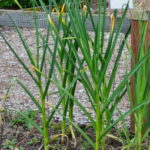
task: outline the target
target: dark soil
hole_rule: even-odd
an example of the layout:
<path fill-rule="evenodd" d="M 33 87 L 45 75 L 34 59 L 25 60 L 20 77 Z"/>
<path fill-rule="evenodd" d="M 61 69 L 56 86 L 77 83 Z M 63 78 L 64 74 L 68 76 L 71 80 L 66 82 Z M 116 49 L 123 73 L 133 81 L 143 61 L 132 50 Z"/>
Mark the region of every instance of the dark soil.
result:
<path fill-rule="evenodd" d="M 0 150 L 43 150 L 42 137 L 37 130 L 33 127 L 23 118 L 15 113 L 15 115 L 9 114 L 4 112 L 2 116 L 2 120 L 0 123 Z M 61 141 L 61 125 L 60 121 L 55 118 L 52 122 L 49 128 L 50 146 L 49 144 L 50 150 L 93 150 L 93 149 L 79 132 L 74 129 L 75 134 L 76 138 L 76 146 L 74 140 L 70 137 L 72 137 L 69 131 L 67 131 L 66 135 L 64 138 L 65 140 L 63 144 Z M 122 144 L 116 140 L 111 139 L 107 139 L 107 146 L 106 150 L 121 150 L 122 148 Z M 78 126 L 85 131 L 88 136 L 94 140 L 95 138 L 94 131 L 92 127 L 89 126 L 91 125 L 85 125 L 83 124 Z M 32 113 L 30 116 L 40 127 L 41 122 L 39 120 L 39 115 L 38 117 Z M 114 129 L 110 132 L 114 135 L 117 136 L 117 134 L 116 129 Z M 146 147 L 142 150 L 147 150 L 150 143 L 147 143 L 143 146 Z"/>
<path fill-rule="evenodd" d="M 21 117 L 17 115 L 5 114 L 2 118 L 3 122 L 1 122 L 0 127 L 0 150 L 43 150 L 42 137 L 37 130 L 29 124 L 26 123 L 28 122 Z M 75 130 L 76 140 L 77 144 L 75 145 L 74 141 L 72 140 L 71 135 L 69 131 L 67 131 L 67 136 L 63 138 L 67 140 L 62 144 L 61 140 L 61 128 L 60 123 L 57 119 L 53 119 L 53 124 L 52 122 L 49 128 L 49 135 L 50 139 L 52 139 L 50 143 L 50 149 L 55 150 L 66 150 L 64 149 L 71 150 L 92 150 L 92 148 L 79 132 Z M 94 132 L 92 128 L 88 125 L 79 125 L 83 130 L 87 132 L 87 134 L 90 138 L 95 139 Z M 120 149 L 122 145 L 118 142 L 109 140 L 108 143 L 108 149 L 115 147 L 115 149 Z M 37 117 L 33 119 L 40 125 L 41 124 Z M 58 138 L 54 138 L 55 135 L 60 135 Z"/>

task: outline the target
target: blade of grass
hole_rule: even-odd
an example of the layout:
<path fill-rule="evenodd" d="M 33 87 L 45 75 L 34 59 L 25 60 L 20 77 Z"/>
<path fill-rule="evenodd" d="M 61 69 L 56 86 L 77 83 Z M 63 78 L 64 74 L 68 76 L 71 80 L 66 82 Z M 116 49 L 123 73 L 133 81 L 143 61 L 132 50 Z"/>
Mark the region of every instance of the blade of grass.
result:
<path fill-rule="evenodd" d="M 36 121 L 34 121 L 26 115 L 20 111 L 16 110 L 13 110 L 22 116 L 27 120 L 28 120 L 29 123 L 33 125 L 33 127 L 35 127 L 41 135 L 43 135 L 43 131 L 37 123 L 34 122 Z"/>
<path fill-rule="evenodd" d="M 141 108 L 142 106 L 147 105 L 150 103 L 150 100 L 144 100 L 143 102 L 135 106 L 127 112 L 125 113 L 111 125 L 105 129 L 104 134 L 103 132 L 99 140 L 104 136 L 105 136 L 106 132 L 107 134 L 109 130 L 113 127 L 120 121 L 130 114 L 131 113 Z"/>
<path fill-rule="evenodd" d="M 32 94 L 29 90 L 20 80 L 16 80 L 19 85 L 21 86 L 31 99 L 37 107 L 38 108 L 41 113 L 42 111 L 42 110 L 41 106 L 38 101 Z"/>
<path fill-rule="evenodd" d="M 33 75 L 32 73 L 22 60 L 15 51 L 10 44 L 6 39 L 0 31 L 0 34 L 3 39 L 9 48 L 17 59 L 22 66 L 30 76 L 32 78 L 36 84 L 37 85 L 38 85 L 38 81 L 36 79 Z"/>

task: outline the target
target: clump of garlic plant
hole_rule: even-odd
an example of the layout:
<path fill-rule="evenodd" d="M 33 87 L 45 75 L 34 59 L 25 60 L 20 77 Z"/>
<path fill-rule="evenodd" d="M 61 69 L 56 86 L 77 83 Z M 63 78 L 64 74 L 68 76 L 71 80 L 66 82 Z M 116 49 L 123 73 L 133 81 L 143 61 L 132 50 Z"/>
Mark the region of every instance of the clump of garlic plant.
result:
<path fill-rule="evenodd" d="M 36 32 L 35 36 L 36 42 L 36 52 L 33 52 L 26 41 L 21 31 L 20 30 L 13 21 L 13 17 L 9 19 L 15 24 L 15 28 L 21 41 L 27 56 L 30 63 L 29 67 L 21 58 L 17 53 L 15 50 L 7 40 L 3 34 L 1 32 L 0 34 L 12 52 L 24 69 L 28 74 L 36 85 L 38 89 L 39 96 L 38 98 L 34 97 L 34 93 L 31 92 L 24 84 L 21 80 L 16 79 L 16 81 L 25 91 L 29 96 L 36 106 L 38 110 L 41 114 L 42 128 L 36 123 L 32 120 L 24 116 L 39 132 L 43 137 L 44 149 L 47 150 L 49 149 L 49 141 L 50 139 L 48 133 L 48 127 L 51 120 L 57 108 L 60 104 L 62 100 L 62 98 L 60 98 L 60 99 L 56 105 L 56 108 L 51 111 L 50 116 L 49 114 L 48 116 L 46 104 L 47 106 L 47 95 L 49 95 L 49 88 L 51 84 L 51 80 L 48 80 L 52 78 L 54 70 L 54 67 L 56 63 L 56 55 L 58 52 L 58 38 L 55 39 L 54 43 L 54 47 L 53 49 L 48 46 L 48 42 L 50 37 L 51 26 L 52 25 L 48 24 L 46 36 L 44 37 L 40 32 L 36 18 L 36 12 L 34 8 L 35 21 L 34 19 L 34 25 Z M 50 65 L 49 70 L 45 78 L 46 84 L 43 82 L 43 78 L 41 72 L 43 72 L 44 68 L 44 64 L 46 63 L 46 54 L 47 56 L 49 52 L 50 59 Z M 33 1 L 33 5 L 35 9 L 35 6 L 36 2 Z M 60 25 L 62 21 L 58 21 L 59 26 Z"/>
<path fill-rule="evenodd" d="M 118 67 L 118 64 L 124 47 L 127 39 L 130 32 L 130 27 L 121 42 L 118 54 L 109 80 L 105 77 L 114 51 L 118 40 L 120 40 L 119 36 L 128 8 L 128 4 L 119 22 L 117 29 L 115 27 L 115 20 L 117 16 L 117 11 L 114 12 L 111 28 L 110 36 L 107 45 L 106 52 L 103 56 L 104 48 L 105 31 L 106 17 L 106 0 L 105 3 L 104 8 L 102 8 L 102 1 L 98 0 L 98 20 L 95 24 L 94 17 L 90 9 L 90 5 L 88 1 L 86 1 L 87 7 L 87 11 L 81 11 L 80 1 L 66 1 L 65 6 L 67 11 L 66 15 L 68 19 L 67 24 L 63 24 L 63 29 L 69 33 L 68 37 L 73 37 L 82 53 L 83 58 L 80 57 L 78 52 L 75 46 L 72 41 L 67 39 L 66 43 L 70 46 L 73 54 L 74 54 L 77 64 L 74 63 L 74 67 L 76 70 L 80 79 L 79 80 L 82 84 L 86 91 L 89 96 L 89 102 L 90 102 L 96 117 L 95 119 L 87 112 L 85 107 L 67 91 L 65 91 L 64 87 L 61 88 L 81 109 L 87 116 L 89 120 L 95 131 L 96 137 L 95 142 L 87 136 L 85 132 L 80 129 L 70 120 L 71 122 L 83 135 L 93 147 L 95 150 L 104 149 L 106 148 L 106 138 L 107 134 L 112 127 L 116 124 L 124 117 L 142 105 L 149 103 L 145 102 L 134 107 L 115 122 L 111 125 L 111 120 L 115 109 L 120 101 L 121 101 L 123 96 L 126 92 L 126 83 L 131 76 L 135 73 L 149 56 L 149 53 L 134 67 L 120 83 L 116 89 L 113 92 L 111 91 Z M 87 18 L 92 25 L 93 31 L 95 35 L 94 39 L 91 38 L 86 28 Z M 73 62 L 72 56 L 69 61 Z M 87 74 L 87 70 L 91 74 L 89 75 Z M 55 35 L 57 33 L 54 27 Z M 52 20 L 50 20 L 50 24 L 52 24 Z M 64 53 L 68 55 L 65 50 Z"/>
<path fill-rule="evenodd" d="M 130 101 L 130 105 L 132 109 L 135 105 L 138 105 L 145 101 L 146 102 L 148 102 L 150 99 L 150 67 L 149 69 L 150 63 L 150 58 L 146 60 L 142 66 L 133 76 L 131 82 L 132 80 L 132 84 L 131 86 L 127 85 L 128 89 L 128 93 Z M 150 130 L 150 124 L 149 117 L 150 119 L 149 111 L 149 107 L 150 105 L 144 105 L 144 106 L 140 108 L 132 113 L 133 119 L 134 129 L 135 135 L 133 141 L 133 142 L 131 145 L 132 147 L 136 147 L 137 150 L 141 150 L 143 141 L 149 136 Z M 148 23 L 147 23 L 140 20 L 137 23 L 139 27 L 139 40 L 137 52 L 133 53 L 134 51 L 133 49 L 128 46 L 129 51 L 131 52 L 132 60 L 132 66 L 133 66 L 143 59 L 150 51 L 150 43 L 145 43 L 146 39 L 146 38 Z M 135 32 L 138 33 L 138 31 Z"/>
<path fill-rule="evenodd" d="M 49 143 L 50 139 L 48 135 L 48 127 L 52 119 L 60 104 L 62 104 L 62 113 L 63 117 L 62 126 L 62 140 L 64 141 L 66 126 L 66 116 L 69 109 L 69 116 L 70 120 L 73 120 L 73 102 L 59 87 L 57 91 L 53 93 L 59 93 L 60 98 L 54 107 L 47 100 L 47 95 L 49 95 L 49 88 L 52 81 L 52 77 L 54 77 L 54 81 L 61 86 L 67 90 L 68 90 L 71 95 L 73 95 L 75 90 L 77 78 L 78 77 L 74 78 L 74 70 L 75 72 L 74 64 L 76 61 L 72 49 L 68 49 L 68 45 L 67 41 L 72 42 L 74 38 L 68 38 L 68 34 L 69 35 L 68 31 L 64 29 L 64 32 L 60 33 L 62 26 L 65 28 L 62 21 L 64 16 L 62 16 L 64 8 L 63 7 L 61 12 L 57 11 L 58 14 L 58 23 L 56 27 L 50 19 L 51 12 L 52 8 L 52 3 L 57 5 L 56 1 L 50 2 L 49 10 L 44 5 L 43 0 L 39 1 L 43 7 L 45 11 L 49 11 L 48 16 L 48 18 L 45 18 L 48 26 L 46 36 L 43 36 L 40 32 L 36 15 L 36 9 L 37 3 L 33 0 L 34 14 L 35 18 L 33 26 L 34 26 L 36 31 L 35 35 L 36 43 L 36 51 L 35 53 L 32 51 L 22 33 L 13 20 L 13 18 L 9 18 L 14 24 L 27 56 L 30 63 L 29 67 L 20 57 L 2 33 L 0 33 L 2 37 L 10 49 L 24 69 L 29 75 L 34 83 L 35 83 L 39 90 L 39 98 L 35 98 L 33 93 L 19 80 L 15 79 L 18 84 L 22 87 L 29 96 L 36 106 L 41 114 L 42 128 L 32 120 L 28 118 L 21 113 L 20 114 L 24 116 L 43 136 L 44 149 L 47 150 L 49 149 Z M 49 46 L 49 39 L 51 35 L 54 41 L 54 48 Z M 49 66 L 49 70 L 46 75 L 43 68 L 48 61 Z M 51 113 L 48 115 L 47 111 L 48 111 L 46 106 L 50 106 L 52 109 Z M 70 123 L 70 130 L 75 140 L 74 132 Z M 60 80 L 54 71 L 55 67 L 59 73 Z M 74 46 L 78 49 L 77 43 L 75 41 Z M 43 81 L 43 77 L 46 82 L 46 86 Z M 72 59 L 72 63 L 70 63 L 70 58 Z M 17 4 L 21 7 L 21 6 L 17 1 Z M 57 59 L 55 58 L 60 57 Z M 31 70 L 32 67 L 32 72 Z M 57 6 L 56 9 L 57 10 Z"/>
<path fill-rule="evenodd" d="M 70 130 L 75 141 L 75 135 L 73 131 L 73 126 L 77 129 L 91 145 L 93 149 L 97 150 L 102 149 L 102 150 L 106 149 L 106 137 L 111 135 L 109 131 L 120 121 L 123 120 L 126 116 L 142 107 L 146 106 L 150 101 L 145 101 L 136 105 L 127 112 L 119 117 L 116 121 L 112 122 L 114 111 L 127 90 L 126 84 L 129 82 L 129 78 L 137 72 L 150 56 L 150 51 L 143 57 L 138 62 L 113 91 L 112 88 L 117 71 L 119 62 L 130 31 L 130 27 L 121 41 L 119 36 L 125 19 L 128 8 L 128 4 L 126 7 L 116 28 L 115 21 L 117 17 L 117 12 L 116 10 L 112 16 L 112 20 L 109 39 L 107 43 L 105 41 L 106 9 L 106 0 L 104 0 L 104 7 L 102 7 L 102 0 L 98 0 L 98 12 L 97 21 L 96 23 L 90 8 L 91 6 L 88 0 L 86 0 L 86 7 L 84 7 L 84 11 L 82 11 L 81 0 L 65 0 L 64 3 L 66 14 L 63 13 L 63 7 L 60 13 L 55 0 L 49 1 L 54 4 L 58 15 L 57 24 L 54 24 L 50 6 L 49 11 L 42 0 L 39 1 L 47 16 L 46 21 L 48 26 L 46 37 L 42 36 L 39 30 L 37 21 L 35 16 L 36 42 L 36 54 L 33 54 L 31 50 L 19 29 L 16 27 L 18 33 L 30 62 L 34 72 L 31 72 L 27 65 L 25 64 L 2 34 L 1 35 L 10 49 L 16 57 L 25 70 L 30 76 L 37 86 L 39 90 L 39 97 L 40 101 L 38 101 L 23 83 L 17 79 L 17 81 L 30 97 L 42 114 L 41 121 L 42 119 L 42 129 L 37 124 L 27 118 L 38 130 L 43 135 L 44 149 L 49 150 L 49 144 L 48 127 L 55 112 L 57 111 L 62 115 L 62 136 L 65 137 L 66 128 L 66 124 L 69 123 Z M 94 130 L 95 139 L 90 138 L 73 120 L 73 114 L 74 110 L 73 107 L 74 103 L 81 109 L 88 119 Z M 91 104 L 91 106 L 96 118 L 91 115 L 80 101 L 80 100 L 74 97 L 74 94 L 76 90 L 76 85 L 77 81 L 81 83 L 88 96 L 88 100 Z M 55 106 L 51 106 L 49 102 L 45 101 L 51 82 L 57 86 L 60 99 Z M 115 51 L 118 39 L 120 42 L 119 50 L 109 79 L 106 77 L 109 65 Z M 92 26 L 94 34 L 94 38 L 91 37 L 87 29 L 87 20 Z M 46 61 L 49 61 L 49 73 L 47 74 L 43 73 L 43 68 Z M 48 117 L 47 113 L 46 104 L 47 104 L 54 109 Z M 49 46 L 49 38 L 51 34 L 54 41 L 54 48 Z M 58 108 L 62 103 L 62 112 L 58 111 Z M 46 81 L 46 87 L 42 81 L 43 76 Z M 60 79 L 54 70 L 55 67 L 58 71 Z M 37 2 L 33 0 L 33 5 Z M 104 49 L 104 44 L 106 44 L 106 49 Z M 36 15 L 36 11 L 34 11 L 34 15 Z M 42 47 L 40 42 L 40 41 L 42 41 Z M 79 56 L 81 52 L 82 57 Z M 64 141 L 64 138 L 61 139 Z"/>

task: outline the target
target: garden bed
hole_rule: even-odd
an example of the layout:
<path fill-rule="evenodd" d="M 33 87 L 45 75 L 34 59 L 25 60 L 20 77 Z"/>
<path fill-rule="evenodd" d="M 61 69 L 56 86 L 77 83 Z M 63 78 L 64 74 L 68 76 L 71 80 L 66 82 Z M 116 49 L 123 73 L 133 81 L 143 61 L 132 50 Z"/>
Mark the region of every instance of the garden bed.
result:
<path fill-rule="evenodd" d="M 31 149 L 35 148 L 39 150 L 44 148 L 45 150 L 54 149 L 87 149 L 91 150 L 108 149 L 128 149 L 136 147 L 139 150 L 149 148 L 149 130 L 145 133 L 145 129 L 149 127 L 146 121 L 149 119 L 147 114 L 149 101 L 149 80 L 146 79 L 150 53 L 149 47 L 144 49 L 141 44 L 137 59 L 138 63 L 131 69 L 130 62 L 131 62 L 130 29 L 124 34 L 126 28 L 122 28 L 122 33 L 120 33 L 125 15 L 121 18 L 117 16 L 101 12 L 102 19 L 95 13 L 91 14 L 92 17 L 86 16 L 85 11 L 80 12 L 80 7 L 74 7 L 74 3 L 72 6 L 68 5 L 68 11 L 66 10 L 67 19 L 65 21 L 61 12 L 58 19 L 58 13 L 50 15 L 39 11 L 35 16 L 32 11 L 27 12 L 31 18 L 26 20 L 24 23 L 36 28 L 25 28 L 17 23 L 24 16 L 28 17 L 25 11 L 20 11 L 20 19 L 17 14 L 3 11 L 1 14 L 2 18 L 6 18 L 4 14 L 9 13 L 9 26 L 13 26 L 12 22 L 10 18 L 13 18 L 19 28 L 5 27 L 0 27 L 0 44 L 2 49 L 1 53 L 0 66 L 0 125 L 1 129 L 0 146 L 4 149 Z M 134 116 L 135 126 L 135 135 L 134 130 L 130 124 L 130 116 L 131 112 Z M 140 43 L 144 42 L 146 29 L 146 24 L 141 30 L 142 35 Z M 46 23 L 39 28 L 39 21 Z M 134 79 L 134 88 L 132 88 L 132 84 L 131 79 Z M 135 57 L 132 57 L 132 62 L 135 62 Z M 145 120 L 145 125 L 142 124 Z"/>
<path fill-rule="evenodd" d="M 33 127 L 22 117 L 16 113 L 12 113 L 8 111 L 4 111 L 6 112 L 3 112 L 3 123 L 0 127 L 0 149 L 3 150 L 44 150 L 42 141 L 42 137 L 34 127 Z M 76 139 L 76 143 L 72 140 L 71 135 L 71 134 L 68 130 L 66 135 L 65 136 L 65 141 L 63 144 L 61 141 L 61 132 L 60 128 L 61 124 L 58 119 L 53 119 L 53 120 L 49 127 L 50 146 L 50 150 L 66 150 L 64 149 L 71 150 L 92 150 L 92 148 L 90 145 L 82 135 L 76 130 L 75 131 Z M 123 147 L 119 139 L 114 139 L 110 137 L 107 137 L 107 143 L 106 150 L 121 150 Z M 92 127 L 87 124 L 82 125 L 78 123 L 78 125 L 82 130 L 94 140 L 95 139 L 95 135 L 93 133 L 94 131 Z M 28 109 L 23 111 L 23 113 L 27 115 L 31 118 L 35 120 L 39 124 L 41 124 L 39 116 L 41 115 L 37 113 L 38 112 Z M 118 137 L 118 133 L 124 134 L 120 128 L 113 128 L 110 133 Z M 143 150 L 149 150 L 147 149 L 150 143 L 150 139 L 147 139 L 143 144 Z"/>
<path fill-rule="evenodd" d="M 3 117 L 4 123 L 3 121 L 3 126 L 1 126 L 0 133 L 0 146 L 1 150 L 34 150 L 43 150 L 42 137 L 35 128 L 31 127 L 31 125 L 21 117 L 19 115 L 15 114 L 12 115 L 8 112 L 4 112 L 5 116 Z M 51 140 L 50 143 L 50 150 L 66 150 L 64 149 L 71 150 L 92 150 L 92 148 L 80 133 L 76 130 L 75 129 L 76 139 L 76 143 L 72 140 L 71 135 L 68 130 L 66 135 L 65 136 L 65 142 L 61 144 L 61 132 L 60 128 L 61 124 L 58 120 L 54 119 L 52 123 L 50 124 L 49 129 L 49 136 Z M 107 138 L 107 143 L 106 150 L 121 150 L 122 146 L 121 142 L 119 140 L 115 140 L 111 138 Z M 80 125 L 78 126 L 85 131 L 87 135 L 88 135 L 94 140 L 96 135 L 92 135 L 94 131 L 92 127 L 87 124 L 83 125 L 78 124 Z M 42 123 L 38 121 L 38 117 L 33 113 L 37 113 L 30 110 L 26 110 L 26 113 L 24 110 L 24 113 L 31 115 L 31 118 L 35 120 L 38 124 Z M 119 129 L 115 129 L 115 128 L 111 130 L 112 134 L 118 136 L 116 131 L 119 131 Z M 148 140 L 143 144 L 143 148 L 147 148 L 149 140 L 148 142 Z"/>

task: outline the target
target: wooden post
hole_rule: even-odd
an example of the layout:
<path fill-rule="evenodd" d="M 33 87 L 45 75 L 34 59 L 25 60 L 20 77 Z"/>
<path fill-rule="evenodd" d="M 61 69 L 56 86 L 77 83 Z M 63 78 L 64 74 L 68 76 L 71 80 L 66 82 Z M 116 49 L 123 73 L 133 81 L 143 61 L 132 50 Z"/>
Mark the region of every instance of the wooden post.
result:
<path fill-rule="evenodd" d="M 135 62 L 137 59 L 139 46 L 140 40 L 140 32 L 139 21 L 137 20 L 132 20 L 131 35 L 131 41 L 132 49 L 135 55 Z M 146 50 L 150 44 L 150 20 L 146 20 L 148 21 L 142 21 L 143 25 L 144 23 L 148 23 L 146 36 L 145 41 L 145 46 L 144 44 L 145 50 Z M 133 102 L 134 105 L 134 79 L 132 76 L 131 81 L 131 90 Z M 135 129 L 134 120 L 132 114 L 131 115 L 131 131 L 134 131 Z M 133 63 L 132 61 L 131 64 L 132 68 L 134 64 Z M 149 114 L 150 112 L 150 104 L 149 106 Z"/>

